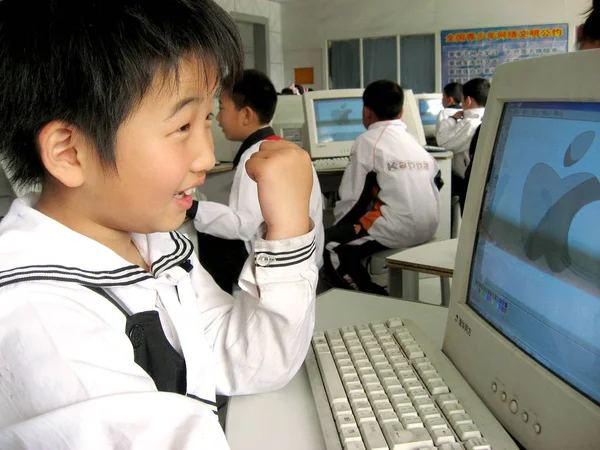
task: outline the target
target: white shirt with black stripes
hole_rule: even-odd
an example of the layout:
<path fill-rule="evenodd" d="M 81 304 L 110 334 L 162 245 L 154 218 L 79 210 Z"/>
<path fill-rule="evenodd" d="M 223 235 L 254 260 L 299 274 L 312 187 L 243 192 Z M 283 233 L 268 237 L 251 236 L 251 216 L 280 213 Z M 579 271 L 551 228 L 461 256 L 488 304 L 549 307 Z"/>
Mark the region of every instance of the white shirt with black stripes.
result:
<path fill-rule="evenodd" d="M 0 448 L 198 448 L 225 449 L 229 447 L 211 406 L 183 395 L 158 392 L 151 377 L 134 362 L 132 345 L 125 333 L 125 316 L 116 306 L 84 285 L 104 288 L 127 312 L 157 311 L 168 341 L 185 358 L 187 369 L 187 394 L 214 402 L 216 393 L 230 395 L 267 392 L 284 386 L 301 366 L 313 333 L 316 282 L 314 231 L 292 239 L 273 241 L 255 239 L 256 258 L 249 258 L 240 276 L 241 294 L 236 300 L 220 289 L 197 261 L 190 242 L 177 232 L 131 236 L 151 270 L 151 274 L 127 262 L 106 247 L 58 223 L 32 208 L 33 198 L 16 199 L 0 227 Z"/>

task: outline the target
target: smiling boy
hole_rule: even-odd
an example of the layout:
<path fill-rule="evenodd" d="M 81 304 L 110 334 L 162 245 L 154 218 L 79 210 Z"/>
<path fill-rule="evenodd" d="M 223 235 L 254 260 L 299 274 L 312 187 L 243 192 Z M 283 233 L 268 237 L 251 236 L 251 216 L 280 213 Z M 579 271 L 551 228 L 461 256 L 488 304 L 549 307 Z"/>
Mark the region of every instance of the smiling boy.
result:
<path fill-rule="evenodd" d="M 214 95 L 221 84 L 226 90 L 241 73 L 241 44 L 233 20 L 210 0 L 167 0 L 157 4 L 140 0 L 109 0 L 104 2 L 5 0 L 0 3 L 0 153 L 15 183 L 26 186 L 41 182 L 42 192 L 15 201 L 0 228 L 0 448 L 228 448 L 215 414 L 215 395 L 255 394 L 285 386 L 301 365 L 312 335 L 317 272 L 314 260 L 314 225 L 308 215 L 313 166 L 305 151 L 284 141 L 263 144 L 244 166 L 256 185 L 264 222 L 254 245 L 257 260 L 268 253 L 268 264 L 256 265 L 252 255 L 240 276 L 244 289 L 237 301 L 220 289 L 197 261 L 190 242 L 176 231 L 192 201 L 189 191 L 202 183 L 215 162 L 210 127 Z"/>

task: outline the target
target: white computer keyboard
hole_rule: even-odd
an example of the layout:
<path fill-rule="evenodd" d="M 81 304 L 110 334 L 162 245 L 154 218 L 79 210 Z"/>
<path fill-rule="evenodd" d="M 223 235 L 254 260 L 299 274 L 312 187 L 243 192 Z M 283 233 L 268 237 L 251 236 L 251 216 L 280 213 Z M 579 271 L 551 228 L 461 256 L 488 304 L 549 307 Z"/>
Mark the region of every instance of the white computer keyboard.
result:
<path fill-rule="evenodd" d="M 317 408 L 327 450 L 387 450 L 416 450 L 427 449 L 450 450 L 490 450 L 494 448 L 504 448 L 509 436 L 442 352 L 434 349 L 423 333 L 411 321 L 395 318 L 385 321 L 315 333 L 306 363 L 310 383 Z"/>
<path fill-rule="evenodd" d="M 316 171 L 337 170 L 344 170 L 347 166 L 349 162 L 349 157 L 336 157 L 332 158 L 326 158 L 314 159 L 313 162 Z"/>

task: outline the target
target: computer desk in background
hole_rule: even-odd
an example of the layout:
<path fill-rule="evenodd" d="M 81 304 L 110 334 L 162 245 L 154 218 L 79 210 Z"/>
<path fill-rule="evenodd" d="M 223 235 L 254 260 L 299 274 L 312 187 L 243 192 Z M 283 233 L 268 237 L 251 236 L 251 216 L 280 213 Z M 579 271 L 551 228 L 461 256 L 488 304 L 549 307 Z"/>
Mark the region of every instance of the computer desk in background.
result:
<path fill-rule="evenodd" d="M 232 450 L 276 450 L 320 450 L 325 448 L 318 417 L 306 371 L 303 366 L 288 385 L 277 391 L 265 394 L 232 397 L 229 404 L 226 423 L 226 436 Z M 427 336 L 433 345 L 441 349 L 446 325 L 448 309 L 435 306 L 344 290 L 335 289 L 326 292 L 317 297 L 316 306 L 316 331 L 321 331 L 331 328 L 360 324 L 396 317 L 412 320 Z"/>
<path fill-rule="evenodd" d="M 439 165 L 444 183 L 444 187 L 440 192 L 440 223 L 436 234 L 436 238 L 442 240 L 450 239 L 451 229 L 451 202 L 452 198 L 451 191 L 451 169 L 453 153 L 450 151 L 432 152 L 431 155 L 435 158 Z M 322 192 L 326 195 L 330 193 L 337 192 L 340 184 L 344 169 L 328 169 L 321 171 L 317 171 Z M 333 225 L 333 223 L 324 223 L 325 227 Z"/>

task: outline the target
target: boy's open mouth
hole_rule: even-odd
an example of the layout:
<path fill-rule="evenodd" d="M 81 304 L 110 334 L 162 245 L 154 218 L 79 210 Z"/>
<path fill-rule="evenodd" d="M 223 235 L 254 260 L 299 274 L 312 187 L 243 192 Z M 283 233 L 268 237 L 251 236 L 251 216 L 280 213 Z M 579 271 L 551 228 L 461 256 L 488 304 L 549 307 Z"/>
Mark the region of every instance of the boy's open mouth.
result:
<path fill-rule="evenodd" d="M 195 188 L 190 188 L 186 190 L 175 194 L 174 197 L 177 198 L 183 198 L 187 195 L 192 195 L 192 192 L 193 194 Z"/>

